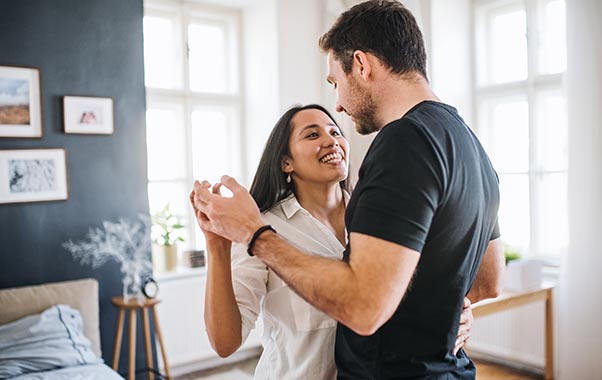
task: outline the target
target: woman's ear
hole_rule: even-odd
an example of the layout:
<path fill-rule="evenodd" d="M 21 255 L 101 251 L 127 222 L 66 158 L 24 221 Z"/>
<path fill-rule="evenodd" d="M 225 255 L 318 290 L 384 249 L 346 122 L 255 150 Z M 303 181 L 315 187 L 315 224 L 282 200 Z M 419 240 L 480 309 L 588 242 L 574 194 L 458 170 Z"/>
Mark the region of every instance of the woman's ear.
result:
<path fill-rule="evenodd" d="M 287 157 L 286 157 L 282 159 L 281 167 L 282 171 L 286 174 L 292 173 L 294 170 L 291 160 Z"/>

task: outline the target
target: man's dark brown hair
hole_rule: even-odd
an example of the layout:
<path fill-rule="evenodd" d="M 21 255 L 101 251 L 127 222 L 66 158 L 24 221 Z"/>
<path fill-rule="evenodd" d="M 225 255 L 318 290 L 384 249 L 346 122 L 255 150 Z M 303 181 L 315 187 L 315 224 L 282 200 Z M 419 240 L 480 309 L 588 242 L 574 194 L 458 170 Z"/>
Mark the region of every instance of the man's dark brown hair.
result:
<path fill-rule="evenodd" d="M 359 50 L 373 54 L 380 59 L 382 63 L 394 73 L 401 75 L 412 72 L 419 72 L 426 80 L 426 54 L 422 34 L 412 13 L 398 1 L 380 0 L 372 0 L 358 4 L 341 14 L 331 29 L 320 38 L 319 45 L 324 52 L 331 52 L 336 60 L 340 62 L 345 73 L 349 75 L 351 71 L 354 51 Z"/>

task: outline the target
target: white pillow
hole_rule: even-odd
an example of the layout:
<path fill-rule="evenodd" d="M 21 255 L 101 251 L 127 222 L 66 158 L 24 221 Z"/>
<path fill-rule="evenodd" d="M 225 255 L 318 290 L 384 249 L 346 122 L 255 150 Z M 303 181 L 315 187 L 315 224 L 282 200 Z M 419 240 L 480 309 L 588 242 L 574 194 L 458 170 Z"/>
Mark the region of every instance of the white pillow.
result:
<path fill-rule="evenodd" d="M 83 322 L 79 312 L 67 305 L 55 305 L 39 314 L 31 315 L 10 323 L 0 326 L 0 378 L 4 379 L 28 373 L 80 365 L 100 363 L 104 362 L 93 353 L 90 342 L 83 334 Z"/>

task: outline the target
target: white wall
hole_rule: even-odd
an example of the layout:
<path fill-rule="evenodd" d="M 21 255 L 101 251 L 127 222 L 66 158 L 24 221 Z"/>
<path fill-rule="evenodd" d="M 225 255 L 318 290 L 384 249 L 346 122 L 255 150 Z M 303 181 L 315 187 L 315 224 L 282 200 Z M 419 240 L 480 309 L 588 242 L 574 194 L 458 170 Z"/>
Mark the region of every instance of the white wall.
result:
<path fill-rule="evenodd" d="M 292 105 L 299 103 L 303 104 L 320 102 L 321 96 L 321 88 L 323 59 L 318 46 L 318 39 L 322 33 L 321 29 L 320 16 L 321 7 L 320 0 L 279 0 L 277 4 L 279 45 L 278 46 L 279 86 L 280 91 L 279 98 L 280 111 L 287 109 Z"/>
<path fill-rule="evenodd" d="M 602 23 L 602 3 L 598 0 L 567 0 L 567 87 L 569 127 L 569 249 L 563 260 L 561 278 L 558 287 L 558 309 L 557 378 L 569 380 L 578 379 L 602 379 L 602 167 Z"/>
<path fill-rule="evenodd" d="M 431 1 L 430 14 L 430 22 L 424 24 L 429 25 L 430 45 L 429 57 L 430 69 L 430 81 L 435 92 L 442 101 L 456 107 L 468 125 L 475 129 L 477 128 L 473 124 L 472 87 L 471 80 L 473 71 L 471 59 L 471 25 L 470 6 L 471 0 L 437 0 Z"/>
<path fill-rule="evenodd" d="M 276 0 L 256 0 L 242 9 L 242 46 L 245 71 L 244 75 L 245 113 L 243 120 L 246 140 L 246 161 L 243 169 L 246 173 L 246 187 L 250 185 L 266 140 L 279 112 L 278 44 L 277 27 Z"/>
<path fill-rule="evenodd" d="M 319 51 L 317 42 L 321 32 L 321 0 L 307 0 L 302 2 L 293 0 L 257 0 L 242 3 L 243 25 L 243 52 L 245 68 L 245 87 L 246 105 L 245 126 L 247 145 L 246 158 L 247 186 L 249 186 L 256 169 L 266 141 L 273 126 L 284 110 L 297 103 L 313 103 L 320 102 L 322 97 L 321 80 L 323 80 L 322 69 L 324 59 Z"/>

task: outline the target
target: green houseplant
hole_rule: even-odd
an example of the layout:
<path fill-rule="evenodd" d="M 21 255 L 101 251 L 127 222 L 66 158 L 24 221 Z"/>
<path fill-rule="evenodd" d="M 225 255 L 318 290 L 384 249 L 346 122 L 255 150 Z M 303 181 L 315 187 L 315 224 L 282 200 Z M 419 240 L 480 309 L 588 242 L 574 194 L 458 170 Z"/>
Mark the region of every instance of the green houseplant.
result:
<path fill-rule="evenodd" d="M 152 233 L 153 241 L 152 250 L 153 268 L 155 272 L 166 272 L 174 270 L 177 266 L 177 242 L 183 242 L 184 240 L 181 235 L 181 231 L 184 227 L 181 221 L 181 217 L 171 211 L 169 203 L 152 215 Z"/>
<path fill-rule="evenodd" d="M 510 261 L 521 259 L 522 255 L 519 251 L 504 244 L 504 252 L 506 266 Z"/>

